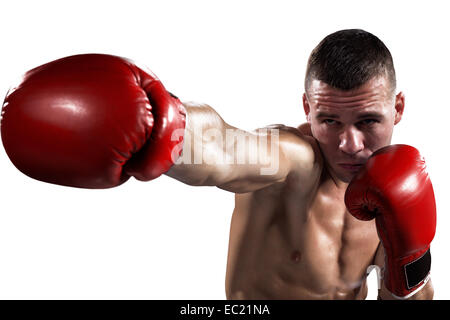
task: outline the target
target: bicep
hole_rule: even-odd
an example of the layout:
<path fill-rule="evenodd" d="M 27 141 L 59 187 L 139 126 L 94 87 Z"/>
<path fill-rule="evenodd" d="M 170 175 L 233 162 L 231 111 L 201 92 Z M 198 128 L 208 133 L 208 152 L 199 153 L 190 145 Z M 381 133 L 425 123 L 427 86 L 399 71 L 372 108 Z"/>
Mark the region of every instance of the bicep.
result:
<path fill-rule="evenodd" d="M 264 134 L 260 132 L 248 132 L 227 124 L 214 109 L 205 104 L 185 103 L 187 118 L 181 155 L 166 175 L 193 186 L 216 186 L 223 189 L 236 192 L 245 192 L 258 187 L 263 187 L 272 181 L 276 181 L 282 177 L 283 173 L 277 170 L 273 171 L 270 167 L 274 163 L 279 163 L 279 159 L 274 159 L 277 155 L 278 147 L 274 138 L 269 134 Z"/>
<path fill-rule="evenodd" d="M 296 187 L 309 186 L 314 179 L 319 177 L 319 166 L 317 159 L 317 152 L 306 137 L 295 128 L 278 125 L 274 125 L 258 129 L 253 132 L 244 134 L 249 138 L 248 143 L 237 143 L 234 147 L 238 155 L 236 163 L 229 172 L 231 173 L 225 183 L 217 186 L 220 188 L 238 193 L 243 192 L 250 192 L 267 186 L 274 183 L 284 182 L 289 177 L 289 181 L 294 183 Z M 245 139 L 241 138 L 241 142 Z"/>

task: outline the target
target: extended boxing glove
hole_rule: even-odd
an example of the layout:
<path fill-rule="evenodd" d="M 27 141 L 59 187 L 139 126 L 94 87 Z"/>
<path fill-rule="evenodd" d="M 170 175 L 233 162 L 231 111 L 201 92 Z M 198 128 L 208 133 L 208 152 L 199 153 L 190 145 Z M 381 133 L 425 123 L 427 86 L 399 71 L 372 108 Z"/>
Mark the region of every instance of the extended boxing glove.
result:
<path fill-rule="evenodd" d="M 131 61 L 120 57 L 101 54 L 82 54 L 63 58 L 43 65 L 31 70 L 24 75 L 20 84 L 8 92 L 2 108 L 1 132 L 3 144 L 7 154 L 15 166 L 26 175 L 45 182 L 69 186 L 87 188 L 107 188 L 119 185 L 133 176 L 144 181 L 153 179 L 169 170 L 180 154 L 185 124 L 185 110 L 181 102 L 167 91 L 155 75 L 140 68 Z"/>
<path fill-rule="evenodd" d="M 407 145 L 391 145 L 377 151 L 370 157 L 365 165 L 352 180 L 347 188 L 345 195 L 345 203 L 349 212 L 358 219 L 365 220 L 375 219 L 378 234 L 385 251 L 384 282 L 387 289 L 397 298 L 405 299 L 411 296 L 421 289 L 427 282 L 431 265 L 430 244 L 434 237 L 436 226 L 436 208 L 433 187 L 426 169 L 424 160 L 416 149 Z"/>

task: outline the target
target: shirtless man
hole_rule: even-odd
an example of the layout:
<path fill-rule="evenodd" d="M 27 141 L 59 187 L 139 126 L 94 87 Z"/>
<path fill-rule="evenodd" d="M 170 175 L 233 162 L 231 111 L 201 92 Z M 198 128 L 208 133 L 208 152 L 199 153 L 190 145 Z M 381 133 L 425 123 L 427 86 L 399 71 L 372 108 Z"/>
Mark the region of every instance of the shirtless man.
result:
<path fill-rule="evenodd" d="M 21 85 L 7 95 L 3 109 L 2 138 L 7 154 L 19 170 L 38 180 L 69 186 L 89 188 L 117 187 L 131 176 L 141 180 L 150 180 L 164 174 L 193 186 L 214 186 L 235 193 L 235 209 L 232 217 L 226 278 L 227 299 L 365 299 L 367 295 L 366 279 L 368 267 L 376 265 L 382 278 L 379 299 L 433 299 L 433 290 L 429 275 L 429 245 L 434 235 L 435 221 L 431 184 L 424 169 L 412 176 L 425 180 L 420 186 L 427 185 L 427 201 L 410 204 L 407 197 L 401 198 L 405 188 L 404 181 L 385 187 L 397 192 L 394 198 L 405 200 L 398 206 L 389 203 L 389 210 L 375 200 L 364 202 L 373 186 L 366 187 L 370 170 L 384 165 L 383 154 L 391 155 L 408 168 L 408 160 L 391 149 L 373 158 L 378 164 L 364 166 L 374 152 L 390 144 L 394 126 L 401 120 L 405 104 L 403 92 L 396 94 L 395 71 L 389 51 L 378 38 L 362 30 L 342 30 L 327 36 L 313 51 L 308 62 L 303 100 L 307 123 L 295 128 L 279 125 L 248 132 L 230 126 L 208 105 L 181 102 L 166 91 L 156 77 L 122 58 L 100 55 L 83 55 L 57 60 L 28 72 Z M 426 231 L 399 230 L 401 223 L 391 222 L 403 215 L 392 212 L 394 219 L 367 219 L 366 214 L 376 215 L 382 211 L 396 211 L 408 206 L 408 219 L 417 219 Z M 395 167 L 385 172 L 376 171 L 376 176 L 391 181 L 399 169 Z M 406 270 L 405 277 L 391 270 Z M 425 193 L 416 184 L 415 194 Z M 358 208 L 349 213 L 346 206 Z M 413 266 L 411 275 L 405 265 Z M 382 280 L 389 277 L 389 286 Z M 398 261 L 406 257 L 407 263 Z"/>

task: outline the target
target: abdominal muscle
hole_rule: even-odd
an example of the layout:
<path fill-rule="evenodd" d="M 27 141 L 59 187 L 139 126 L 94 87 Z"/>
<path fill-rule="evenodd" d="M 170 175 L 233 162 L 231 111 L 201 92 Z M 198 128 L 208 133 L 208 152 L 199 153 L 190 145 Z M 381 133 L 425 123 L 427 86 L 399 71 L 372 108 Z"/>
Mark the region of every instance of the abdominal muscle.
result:
<path fill-rule="evenodd" d="M 373 222 L 358 221 L 347 212 L 339 194 L 331 192 L 326 183 L 321 185 L 311 199 L 302 198 L 286 190 L 281 186 L 268 188 L 252 193 L 236 195 L 236 205 L 231 224 L 226 280 L 226 294 L 228 299 L 365 299 L 367 294 L 366 277 L 366 269 L 372 263 L 379 242 Z"/>

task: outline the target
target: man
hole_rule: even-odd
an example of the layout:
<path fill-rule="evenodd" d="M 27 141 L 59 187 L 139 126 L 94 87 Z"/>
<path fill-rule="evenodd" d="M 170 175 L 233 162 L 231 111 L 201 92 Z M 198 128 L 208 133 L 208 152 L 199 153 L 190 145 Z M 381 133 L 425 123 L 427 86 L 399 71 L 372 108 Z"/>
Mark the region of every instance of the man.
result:
<path fill-rule="evenodd" d="M 167 92 L 156 77 L 121 58 L 99 55 L 84 55 L 65 58 L 31 70 L 20 85 L 7 95 L 3 109 L 2 140 L 8 155 L 17 168 L 29 176 L 48 182 L 77 187 L 94 188 L 114 187 L 124 182 L 131 176 L 141 180 L 153 179 L 164 173 L 189 185 L 210 185 L 236 193 L 230 236 L 226 281 L 226 294 L 228 299 L 364 299 L 367 294 L 366 276 L 369 266 L 378 265 L 382 278 L 379 299 L 432 299 L 433 289 L 429 278 L 430 260 L 429 245 L 434 235 L 435 209 L 432 187 L 420 157 L 414 148 L 406 146 L 389 147 L 394 127 L 401 119 L 405 101 L 403 93 L 395 94 L 396 86 L 394 66 L 389 51 L 377 37 L 362 30 L 342 30 L 328 36 L 312 51 L 307 67 L 303 105 L 308 122 L 297 128 L 272 126 L 247 133 L 229 125 L 208 105 L 181 102 Z"/>

